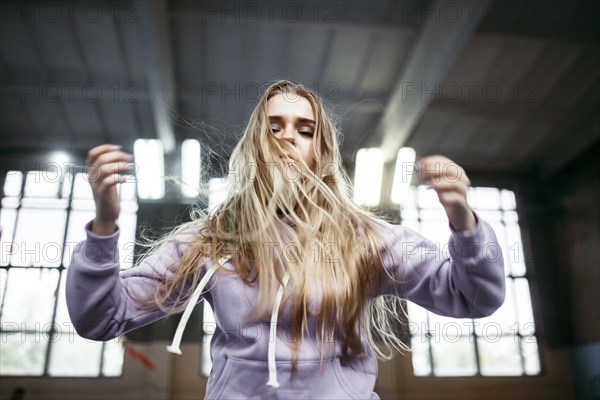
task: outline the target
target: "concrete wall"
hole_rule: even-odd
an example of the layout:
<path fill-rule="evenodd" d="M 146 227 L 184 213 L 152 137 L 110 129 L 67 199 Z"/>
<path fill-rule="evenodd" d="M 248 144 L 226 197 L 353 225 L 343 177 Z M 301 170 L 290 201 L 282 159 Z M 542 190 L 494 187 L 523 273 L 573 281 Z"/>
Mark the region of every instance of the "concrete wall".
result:
<path fill-rule="evenodd" d="M 578 163 L 564 172 L 559 182 L 561 197 L 562 218 L 558 222 L 558 235 L 561 239 L 562 273 L 566 278 L 564 283 L 568 288 L 568 318 L 565 322 L 570 328 L 570 340 L 571 363 L 576 394 L 578 399 L 600 399 L 600 157 L 600 145 L 591 152 Z"/>

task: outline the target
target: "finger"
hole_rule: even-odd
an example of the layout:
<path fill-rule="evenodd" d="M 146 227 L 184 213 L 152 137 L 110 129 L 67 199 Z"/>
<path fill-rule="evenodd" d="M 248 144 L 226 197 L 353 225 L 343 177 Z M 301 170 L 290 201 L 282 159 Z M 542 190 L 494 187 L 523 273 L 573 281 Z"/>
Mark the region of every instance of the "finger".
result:
<path fill-rule="evenodd" d="M 97 158 L 94 162 L 88 165 L 87 169 L 88 177 L 91 179 L 98 179 L 102 172 L 102 168 L 107 165 L 111 165 L 117 163 L 128 163 L 132 160 L 132 156 L 124 152 L 118 151 L 111 151 L 113 152 L 104 153 Z"/>
<path fill-rule="evenodd" d="M 127 172 L 131 172 L 133 169 L 133 164 L 126 162 L 120 162 L 107 164 L 102 165 L 100 169 L 100 179 L 104 180 L 103 179 L 109 175 L 126 173 Z"/>
<path fill-rule="evenodd" d="M 432 155 L 417 159 L 416 162 L 417 166 L 420 167 L 422 166 L 431 169 L 437 165 L 439 170 L 439 167 L 454 162 L 448 158 L 444 156 L 438 155 Z"/>
<path fill-rule="evenodd" d="M 451 172 L 456 170 L 457 164 L 446 158 L 442 157 L 425 157 L 427 158 L 420 159 L 416 161 L 416 165 L 418 170 L 421 175 L 432 175 L 441 174 L 447 172 Z"/>
<path fill-rule="evenodd" d="M 417 162 L 438 162 L 443 163 L 448 162 L 452 162 L 452 160 L 442 155 L 431 155 L 423 157 L 422 157 L 417 160 Z"/>
<path fill-rule="evenodd" d="M 121 146 L 120 145 L 108 144 L 102 144 L 104 145 L 97 146 L 91 149 L 88 153 L 87 160 L 88 164 L 92 164 L 100 155 L 111 151 L 120 150 Z"/>
<path fill-rule="evenodd" d="M 441 204 L 445 207 L 462 206 L 467 206 L 468 208 L 468 203 L 467 199 L 466 194 L 459 190 L 453 189 L 455 190 L 440 190 L 436 191 L 437 196 Z"/>
<path fill-rule="evenodd" d="M 438 194 L 442 193 L 451 192 L 455 192 L 460 194 L 466 197 L 468 186 L 462 182 L 450 183 L 443 182 L 434 183 L 430 184 L 430 188 L 434 189 Z"/>
<path fill-rule="evenodd" d="M 446 160 L 426 161 L 422 161 L 417 162 L 417 166 L 419 173 L 423 176 L 450 175 L 458 177 L 464 175 L 464 171 L 462 167 L 455 163 L 447 159 Z"/>
<path fill-rule="evenodd" d="M 102 154 L 96 158 L 95 164 L 101 166 L 114 163 L 121 162 L 128 162 L 132 160 L 133 156 L 123 151 L 111 151 Z"/>
<path fill-rule="evenodd" d="M 113 174 L 130 173 L 134 172 L 134 164 L 127 162 L 119 162 L 101 165 L 95 164 L 92 172 L 92 165 L 88 170 L 88 181 L 93 184 L 93 183 L 100 182 L 108 176 Z"/>
<path fill-rule="evenodd" d="M 102 180 L 102 189 L 106 189 L 110 187 L 115 186 L 120 183 L 124 183 L 126 181 L 127 177 L 117 174 L 113 174 L 106 177 Z"/>
<path fill-rule="evenodd" d="M 420 176 L 422 184 L 430 185 L 436 183 L 443 183 L 450 184 L 461 183 L 467 186 L 470 186 L 470 181 L 466 174 L 462 173 L 454 174 L 456 173 L 429 173 L 431 174 L 422 175 Z"/>
<path fill-rule="evenodd" d="M 468 187 L 463 184 L 450 184 L 442 183 L 430 186 L 431 189 L 435 190 L 437 195 L 440 202 L 445 206 L 456 204 L 468 204 L 467 197 L 467 191 Z"/>
<path fill-rule="evenodd" d="M 458 164 L 452 163 L 448 163 L 441 166 L 439 164 L 426 166 L 421 166 L 419 169 L 419 177 L 424 184 L 437 183 L 441 182 L 448 183 L 454 183 L 461 182 L 466 185 L 470 185 L 470 181 L 464 170 Z"/>

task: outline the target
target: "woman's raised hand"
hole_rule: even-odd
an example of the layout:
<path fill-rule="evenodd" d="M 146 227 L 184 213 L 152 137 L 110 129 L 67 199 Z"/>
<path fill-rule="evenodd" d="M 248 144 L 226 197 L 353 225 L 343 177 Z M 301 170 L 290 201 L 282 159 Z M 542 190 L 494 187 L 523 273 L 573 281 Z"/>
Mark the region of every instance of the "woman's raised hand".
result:
<path fill-rule="evenodd" d="M 88 153 L 87 164 L 88 162 L 88 180 L 91 186 L 96 206 L 96 216 L 92 224 L 92 231 L 99 235 L 109 235 L 113 234 L 116 228 L 116 221 L 119 215 L 120 211 L 119 199 L 116 187 L 117 183 L 123 183 L 128 178 L 120 173 L 132 170 L 131 162 L 133 158 L 131 155 L 121 150 L 121 146 L 109 144 L 104 144 L 91 149 Z"/>
<path fill-rule="evenodd" d="M 420 177 L 422 181 L 436 191 L 439 199 L 444 208 L 452 226 L 457 231 L 465 231 L 474 229 L 476 225 L 476 219 L 472 211 L 467 202 L 467 190 L 470 185 L 470 181 L 463 168 L 446 157 L 439 155 L 434 155 L 420 159 L 417 163 Z"/>

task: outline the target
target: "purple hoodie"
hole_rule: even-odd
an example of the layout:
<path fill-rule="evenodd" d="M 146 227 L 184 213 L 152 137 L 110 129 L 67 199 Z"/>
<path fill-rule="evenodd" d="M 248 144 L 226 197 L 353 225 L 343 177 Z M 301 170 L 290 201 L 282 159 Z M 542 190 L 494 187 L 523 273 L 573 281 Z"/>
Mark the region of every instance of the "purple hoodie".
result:
<path fill-rule="evenodd" d="M 332 338 L 333 344 L 324 356 L 323 366 L 314 334 L 317 322 L 315 317 L 309 317 L 305 338 L 299 345 L 297 374 L 291 377 L 293 326 L 289 315 L 284 308 L 277 319 L 279 305 L 276 298 L 271 319 L 250 320 L 258 289 L 256 284 L 245 285 L 234 272 L 234 266 L 226 260 L 221 260 L 225 268 L 215 270 L 209 260 L 202 267 L 198 301 L 205 298 L 213 309 L 217 326 L 211 344 L 212 369 L 206 391 L 206 398 L 241 399 L 251 398 L 378 399 L 373 390 L 377 374 L 377 360 L 363 335 L 364 356 L 344 360 L 338 338 Z M 470 232 L 452 232 L 446 254 L 436 248 L 435 244 L 409 228 L 380 221 L 378 227 L 391 244 L 389 250 L 382 253 L 383 265 L 394 279 L 385 274 L 381 294 L 396 294 L 440 315 L 462 318 L 476 318 L 490 315 L 503 303 L 505 287 L 502 255 L 494 232 L 489 224 L 479 219 L 475 230 Z M 141 307 L 136 300 L 152 294 L 157 282 L 166 275 L 173 274 L 184 251 L 195 236 L 190 233 L 171 239 L 137 267 L 120 272 L 117 244 L 118 230 L 112 236 L 101 237 L 91 233 L 89 222 L 86 226 L 87 239 L 75 248 L 71 265 L 68 270 L 66 289 L 68 310 L 76 330 L 82 337 L 95 340 L 108 340 L 164 317 L 164 312 L 148 311 Z M 178 352 L 177 338 L 170 351 Z M 279 297 L 286 290 L 280 286 Z M 193 298 L 190 303 L 189 312 L 195 303 Z M 177 331 L 179 336 L 183 327 L 184 321 Z"/>

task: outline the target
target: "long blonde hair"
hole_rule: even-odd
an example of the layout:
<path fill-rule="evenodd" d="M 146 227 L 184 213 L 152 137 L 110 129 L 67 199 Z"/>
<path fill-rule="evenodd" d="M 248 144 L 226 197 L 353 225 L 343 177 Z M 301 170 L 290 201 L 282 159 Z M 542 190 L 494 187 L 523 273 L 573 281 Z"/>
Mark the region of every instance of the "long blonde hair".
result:
<path fill-rule="evenodd" d="M 298 344 L 304 337 L 309 316 L 317 317 L 319 321 L 315 335 L 319 344 L 331 343 L 330 337 L 339 336 L 344 357 L 362 354 L 361 329 L 365 334 L 379 357 L 390 356 L 381 350 L 404 349 L 402 342 L 387 331 L 389 318 L 398 318 L 397 309 L 390 310 L 383 301 L 376 301 L 384 271 L 380 255 L 385 243 L 375 229 L 373 215 L 354 204 L 351 198 L 349 179 L 343 167 L 338 141 L 339 132 L 318 94 L 297 84 L 283 80 L 269 86 L 253 112 L 243 135 L 231 155 L 227 199 L 210 214 L 179 228 L 178 232 L 197 226 L 199 234 L 185 253 L 175 275 L 167 279 L 159 286 L 154 299 L 155 304 L 168 311 L 173 311 L 173 305 L 181 305 L 189 294 L 190 282 L 198 282 L 202 265 L 210 258 L 215 262 L 224 255 L 231 256 L 236 272 L 245 283 L 258 283 L 258 296 L 254 317 L 264 315 L 275 296 L 276 282 L 282 283 L 285 271 L 289 276 L 290 285 L 286 290 L 284 300 L 290 307 L 293 326 L 297 327 L 292 343 L 294 368 L 297 360 Z M 282 163 L 279 155 L 295 151 L 287 142 L 278 139 L 272 134 L 267 113 L 268 102 L 277 94 L 303 97 L 311 103 L 315 119 L 313 143 L 314 163 L 311 169 L 301 160 L 295 164 Z M 378 344 L 373 338 L 371 328 L 377 332 Z"/>

